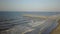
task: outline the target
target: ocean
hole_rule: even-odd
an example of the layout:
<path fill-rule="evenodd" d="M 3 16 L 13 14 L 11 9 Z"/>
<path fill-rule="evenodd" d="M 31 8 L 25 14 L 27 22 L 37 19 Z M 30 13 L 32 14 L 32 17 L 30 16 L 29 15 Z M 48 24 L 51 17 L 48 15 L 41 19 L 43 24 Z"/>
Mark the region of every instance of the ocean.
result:
<path fill-rule="evenodd" d="M 37 15 L 48 16 L 60 14 L 60 12 L 0 12 L 0 31 L 8 30 L 9 29 L 15 27 L 13 26 L 21 25 L 21 28 L 23 26 L 32 27 L 28 25 L 26 24 L 31 22 L 30 21 L 29 18 L 24 18 L 23 15 L 26 14 Z"/>

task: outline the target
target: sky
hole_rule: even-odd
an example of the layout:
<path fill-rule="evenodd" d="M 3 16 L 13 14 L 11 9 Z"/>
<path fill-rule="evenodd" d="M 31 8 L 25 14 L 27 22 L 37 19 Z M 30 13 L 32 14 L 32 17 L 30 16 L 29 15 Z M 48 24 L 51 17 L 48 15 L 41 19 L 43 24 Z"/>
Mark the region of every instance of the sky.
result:
<path fill-rule="evenodd" d="M 60 11 L 60 0 L 0 0 L 0 11 Z"/>

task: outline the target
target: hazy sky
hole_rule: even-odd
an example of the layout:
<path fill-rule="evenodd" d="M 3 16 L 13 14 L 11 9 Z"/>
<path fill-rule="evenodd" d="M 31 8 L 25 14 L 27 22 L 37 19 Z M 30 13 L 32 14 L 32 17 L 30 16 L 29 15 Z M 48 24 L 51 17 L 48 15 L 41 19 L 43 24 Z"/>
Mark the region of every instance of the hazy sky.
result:
<path fill-rule="evenodd" d="M 55 11 L 60 11 L 60 0 L 0 0 L 0 11 L 39 11 L 44 10 L 53 11 L 57 10 Z"/>

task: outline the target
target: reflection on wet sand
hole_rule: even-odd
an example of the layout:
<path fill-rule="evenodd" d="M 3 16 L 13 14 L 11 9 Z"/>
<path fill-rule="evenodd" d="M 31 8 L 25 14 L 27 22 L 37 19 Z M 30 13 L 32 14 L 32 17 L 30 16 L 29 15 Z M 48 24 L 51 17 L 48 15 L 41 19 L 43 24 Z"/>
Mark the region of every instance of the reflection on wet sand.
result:
<path fill-rule="evenodd" d="M 60 18 L 58 22 L 59 23 L 57 27 L 55 29 L 54 28 L 50 34 L 60 34 Z"/>

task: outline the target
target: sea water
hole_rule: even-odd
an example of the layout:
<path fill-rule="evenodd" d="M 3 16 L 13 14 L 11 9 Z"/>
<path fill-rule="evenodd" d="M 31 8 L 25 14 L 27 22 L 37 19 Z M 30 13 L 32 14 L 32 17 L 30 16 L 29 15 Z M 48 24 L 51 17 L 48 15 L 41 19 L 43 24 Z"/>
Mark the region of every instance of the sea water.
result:
<path fill-rule="evenodd" d="M 24 16 L 21 15 L 26 14 L 30 14 L 34 15 L 34 14 L 38 15 L 49 16 L 59 14 L 59 12 L 0 12 L 0 31 L 3 31 L 14 27 L 15 26 L 20 25 L 19 28 L 20 26 L 23 27 L 23 26 L 26 27 L 24 26 L 31 27 L 31 26 L 25 24 L 30 23 L 31 23 L 28 17 L 28 19 L 22 17 Z M 48 27 L 48 29 L 49 29 L 49 28 Z M 47 32 L 48 32 L 48 31 L 47 30 Z M 45 31 L 45 33 L 46 33 L 46 32 Z"/>

